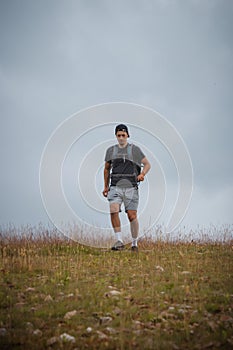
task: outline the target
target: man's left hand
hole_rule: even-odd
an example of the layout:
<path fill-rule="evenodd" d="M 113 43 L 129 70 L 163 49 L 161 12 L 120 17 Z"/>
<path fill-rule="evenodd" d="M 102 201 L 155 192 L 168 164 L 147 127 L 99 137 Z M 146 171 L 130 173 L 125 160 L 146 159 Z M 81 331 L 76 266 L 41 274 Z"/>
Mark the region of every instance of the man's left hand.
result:
<path fill-rule="evenodd" d="M 137 180 L 140 181 L 144 181 L 144 177 L 146 176 L 142 173 L 141 173 L 137 176 Z"/>

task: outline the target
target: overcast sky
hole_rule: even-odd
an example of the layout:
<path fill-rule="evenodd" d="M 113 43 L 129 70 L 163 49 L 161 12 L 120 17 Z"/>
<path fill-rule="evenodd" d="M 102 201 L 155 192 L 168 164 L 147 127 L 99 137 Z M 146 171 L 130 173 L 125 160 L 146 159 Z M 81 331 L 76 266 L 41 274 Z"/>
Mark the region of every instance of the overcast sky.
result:
<path fill-rule="evenodd" d="M 144 105 L 157 111 L 173 124 L 183 138 L 189 150 L 193 165 L 194 177 L 194 187 L 192 200 L 183 224 L 189 226 L 232 223 L 233 193 L 232 133 L 233 89 L 233 0 L 156 0 L 152 1 L 126 0 L 122 1 L 104 0 L 45 0 L 0 0 L 0 42 L 1 122 L 0 137 L 1 171 L 0 224 L 6 224 L 10 222 L 16 225 L 42 222 L 47 223 L 49 219 L 42 204 L 39 187 L 39 167 L 41 155 L 47 140 L 58 125 L 71 115 L 84 108 L 97 104 L 122 101 Z M 108 140 L 115 135 L 107 135 Z M 107 138 L 103 132 L 103 141 Z"/>

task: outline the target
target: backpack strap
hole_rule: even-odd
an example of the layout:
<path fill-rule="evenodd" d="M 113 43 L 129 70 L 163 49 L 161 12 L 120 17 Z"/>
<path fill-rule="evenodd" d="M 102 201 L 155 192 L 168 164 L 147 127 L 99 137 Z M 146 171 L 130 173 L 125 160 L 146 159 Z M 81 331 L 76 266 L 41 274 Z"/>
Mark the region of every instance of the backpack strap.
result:
<path fill-rule="evenodd" d="M 132 145 L 133 146 L 132 144 L 128 144 L 127 149 L 127 151 L 128 159 L 133 162 Z"/>
<path fill-rule="evenodd" d="M 138 188 L 138 184 L 139 182 L 137 180 L 137 168 L 135 163 L 133 159 L 133 154 L 132 152 L 133 148 L 133 144 L 128 144 L 127 150 L 128 156 L 128 158 L 133 164 L 134 173 L 135 179 L 137 183 L 136 187 Z"/>
<path fill-rule="evenodd" d="M 133 146 L 132 144 L 128 144 L 127 147 L 127 152 L 128 160 L 132 161 L 133 163 L 133 157 L 132 150 Z M 113 146 L 112 160 L 114 160 L 116 158 L 118 151 L 118 146 L 117 144 Z"/>
<path fill-rule="evenodd" d="M 113 148 L 112 159 L 113 161 L 116 157 L 118 150 L 118 145 L 114 145 Z"/>

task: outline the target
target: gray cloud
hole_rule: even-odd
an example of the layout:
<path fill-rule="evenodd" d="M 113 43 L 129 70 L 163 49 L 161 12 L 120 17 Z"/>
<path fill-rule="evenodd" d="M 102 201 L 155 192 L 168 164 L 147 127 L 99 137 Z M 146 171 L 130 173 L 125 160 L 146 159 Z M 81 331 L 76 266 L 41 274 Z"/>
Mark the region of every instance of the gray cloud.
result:
<path fill-rule="evenodd" d="M 188 146 L 194 166 L 195 184 L 195 193 L 188 220 L 194 223 L 208 222 L 217 218 L 230 222 L 232 218 L 228 210 L 232 196 L 232 128 L 233 48 L 231 36 L 232 31 L 233 5 L 231 1 L 156 1 L 98 1 L 47 1 L 33 2 L 24 0 L 19 2 L 15 1 L 2 1 L 0 5 L 0 38 L 1 46 L 0 65 L 1 117 L 2 127 L 0 131 L 1 157 L 1 222 L 31 222 L 46 219 L 41 202 L 38 185 L 38 170 L 41 153 L 48 138 L 57 125 L 70 115 L 80 109 L 98 103 L 122 100 L 146 105 L 157 110 L 171 121 L 181 134 Z M 208 207 L 208 220 L 200 208 L 200 202 L 206 207 L 211 199 L 211 211 Z"/>

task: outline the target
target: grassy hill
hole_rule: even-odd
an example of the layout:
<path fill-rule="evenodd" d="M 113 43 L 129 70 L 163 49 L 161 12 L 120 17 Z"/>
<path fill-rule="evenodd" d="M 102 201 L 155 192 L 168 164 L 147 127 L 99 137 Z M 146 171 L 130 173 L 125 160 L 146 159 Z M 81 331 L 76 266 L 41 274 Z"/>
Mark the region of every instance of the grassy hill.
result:
<path fill-rule="evenodd" d="M 223 349 L 233 349 L 233 245 L 231 240 L 223 243 L 215 242 L 173 242 L 145 240 L 139 244 L 139 253 L 132 253 L 129 248 L 121 252 L 116 252 L 86 247 L 67 239 L 50 235 L 45 232 L 42 236 L 34 237 L 17 235 L 9 236 L 2 234 L 0 241 L 0 267 L 1 271 L 0 290 L 0 349 L 7 349 Z"/>

